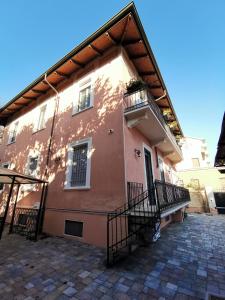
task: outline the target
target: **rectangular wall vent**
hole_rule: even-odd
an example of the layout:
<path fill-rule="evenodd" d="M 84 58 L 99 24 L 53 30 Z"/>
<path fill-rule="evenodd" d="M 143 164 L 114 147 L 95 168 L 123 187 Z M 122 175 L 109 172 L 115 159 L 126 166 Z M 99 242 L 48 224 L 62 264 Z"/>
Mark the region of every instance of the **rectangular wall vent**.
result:
<path fill-rule="evenodd" d="M 83 236 L 83 222 L 73 221 L 69 220 L 65 220 L 65 234 L 74 236 L 81 237 Z"/>

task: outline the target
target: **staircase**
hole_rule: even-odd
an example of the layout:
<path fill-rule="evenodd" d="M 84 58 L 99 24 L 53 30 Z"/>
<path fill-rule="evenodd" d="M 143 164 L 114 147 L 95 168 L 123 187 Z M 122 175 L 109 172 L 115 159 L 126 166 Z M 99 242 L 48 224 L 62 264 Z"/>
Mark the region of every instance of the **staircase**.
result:
<path fill-rule="evenodd" d="M 152 242 L 160 226 L 160 211 L 158 202 L 155 196 L 155 189 L 143 191 L 143 185 L 141 189 L 140 184 L 132 183 L 128 183 L 128 203 L 112 212 L 108 213 L 107 220 L 107 265 L 111 266 L 119 260 L 127 256 L 136 250 L 140 246 L 145 246 Z"/>

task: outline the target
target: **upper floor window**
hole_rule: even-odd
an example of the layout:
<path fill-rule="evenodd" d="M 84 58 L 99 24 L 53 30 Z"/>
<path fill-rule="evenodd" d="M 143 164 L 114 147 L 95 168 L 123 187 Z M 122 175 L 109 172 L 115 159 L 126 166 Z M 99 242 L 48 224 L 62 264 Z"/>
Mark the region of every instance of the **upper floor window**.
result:
<path fill-rule="evenodd" d="M 33 177 L 37 176 L 38 163 L 38 159 L 39 159 L 38 155 L 34 155 L 36 156 L 29 156 L 28 158 L 27 165 L 26 174 L 28 175 L 35 176 Z"/>
<path fill-rule="evenodd" d="M 68 188 L 90 188 L 90 169 L 91 143 L 91 139 L 87 139 L 73 143 L 69 145 L 68 158 L 67 168 L 66 181 L 65 187 Z"/>
<path fill-rule="evenodd" d="M 39 111 L 39 115 L 38 120 L 35 127 L 34 126 L 34 131 L 37 131 L 43 129 L 45 126 L 45 117 L 47 105 L 43 105 L 40 109 Z"/>
<path fill-rule="evenodd" d="M 10 126 L 9 136 L 8 143 L 9 144 L 14 143 L 16 139 L 17 131 L 19 122 L 18 121 L 14 123 L 13 126 L 12 131 Z"/>
<path fill-rule="evenodd" d="M 93 78 L 89 77 L 84 80 L 83 80 L 79 83 L 78 84 L 78 91 L 77 96 L 74 102 L 73 110 L 73 114 L 80 112 L 92 106 L 93 106 L 93 94 L 92 79 Z"/>

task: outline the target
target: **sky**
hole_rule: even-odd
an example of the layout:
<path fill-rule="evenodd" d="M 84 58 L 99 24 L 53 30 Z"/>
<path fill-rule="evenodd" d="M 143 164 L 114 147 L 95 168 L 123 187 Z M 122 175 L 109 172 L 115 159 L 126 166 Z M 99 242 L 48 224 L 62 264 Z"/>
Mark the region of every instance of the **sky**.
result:
<path fill-rule="evenodd" d="M 184 135 L 206 139 L 208 146 L 211 161 L 213 163 L 221 127 L 223 114 L 225 109 L 225 0 L 136 0 L 135 4 L 164 80 L 183 131 Z M 50 67 L 101 26 L 126 5 L 130 2 L 123 0 L 113 0 L 109 1 L 97 0 L 93 1 L 89 0 L 82 1 L 68 0 L 40 0 L 36 1 L 22 0 L 18 1 L 6 0 L 0 0 L 0 105 L 5 104 L 41 74 Z"/>

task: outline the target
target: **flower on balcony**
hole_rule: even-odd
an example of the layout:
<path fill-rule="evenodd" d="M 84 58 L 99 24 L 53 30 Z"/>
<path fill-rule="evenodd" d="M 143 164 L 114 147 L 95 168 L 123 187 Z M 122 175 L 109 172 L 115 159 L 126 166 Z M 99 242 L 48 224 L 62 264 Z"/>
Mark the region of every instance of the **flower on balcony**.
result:
<path fill-rule="evenodd" d="M 169 122 L 168 125 L 170 128 L 173 128 L 177 126 L 177 121 L 171 121 L 173 122 Z"/>

